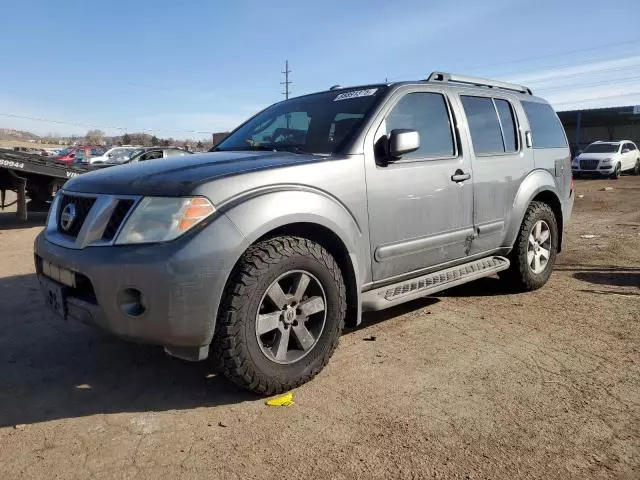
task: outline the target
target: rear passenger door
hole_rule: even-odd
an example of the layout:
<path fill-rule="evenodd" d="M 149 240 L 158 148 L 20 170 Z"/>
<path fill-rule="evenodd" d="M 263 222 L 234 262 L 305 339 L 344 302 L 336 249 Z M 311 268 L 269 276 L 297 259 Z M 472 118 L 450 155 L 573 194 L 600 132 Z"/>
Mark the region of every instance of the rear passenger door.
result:
<path fill-rule="evenodd" d="M 530 149 L 523 147 L 522 129 L 518 119 L 519 104 L 507 95 L 499 95 L 483 96 L 474 94 L 460 94 L 460 100 L 467 120 L 469 140 L 472 149 L 474 184 L 474 222 L 476 235 L 471 246 L 471 254 L 477 254 L 495 249 L 501 246 L 506 232 L 508 218 L 513 205 L 515 196 L 522 181 L 533 168 L 533 157 Z"/>

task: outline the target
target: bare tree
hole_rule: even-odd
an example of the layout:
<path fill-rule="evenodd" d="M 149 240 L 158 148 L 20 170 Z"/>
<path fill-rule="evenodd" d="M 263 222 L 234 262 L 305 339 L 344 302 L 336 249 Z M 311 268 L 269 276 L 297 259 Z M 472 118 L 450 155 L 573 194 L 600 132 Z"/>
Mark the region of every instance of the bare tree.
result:
<path fill-rule="evenodd" d="M 88 131 L 85 137 L 86 143 L 89 145 L 101 145 L 104 141 L 104 137 L 105 133 L 98 129 L 94 129 Z"/>

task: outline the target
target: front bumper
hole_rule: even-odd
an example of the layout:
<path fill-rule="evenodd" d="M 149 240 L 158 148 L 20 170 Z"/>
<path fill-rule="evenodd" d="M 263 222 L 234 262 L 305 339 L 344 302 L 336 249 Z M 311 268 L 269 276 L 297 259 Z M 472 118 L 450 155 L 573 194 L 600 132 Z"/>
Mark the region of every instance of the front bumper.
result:
<path fill-rule="evenodd" d="M 614 165 L 601 165 L 597 167 L 599 168 L 593 169 L 582 169 L 578 166 L 572 165 L 572 172 L 574 176 L 608 176 L 612 174 L 614 170 Z"/>
<path fill-rule="evenodd" d="M 198 360 L 205 358 L 214 333 L 217 311 L 224 287 L 243 239 L 235 226 L 223 215 L 200 231 L 166 244 L 88 247 L 81 249 L 66 248 L 47 241 L 44 231 L 36 239 L 34 247 L 37 274 L 43 277 L 42 260 L 75 272 L 77 286 L 65 288 L 66 316 L 89 324 L 96 325 L 122 338 L 138 342 L 165 346 L 169 353 L 186 358 Z M 125 308 L 129 299 L 126 292 L 133 290 L 141 292 L 142 313 Z"/>

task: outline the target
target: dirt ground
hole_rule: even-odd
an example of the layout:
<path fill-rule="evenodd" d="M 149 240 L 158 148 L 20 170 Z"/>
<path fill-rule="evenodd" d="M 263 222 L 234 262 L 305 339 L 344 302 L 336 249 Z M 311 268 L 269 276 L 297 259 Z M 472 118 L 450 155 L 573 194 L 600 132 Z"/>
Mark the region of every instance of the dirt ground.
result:
<path fill-rule="evenodd" d="M 269 407 L 261 400 L 230 385 L 209 363 L 189 364 L 165 356 L 160 348 L 128 344 L 84 326 L 51 318 L 44 310 L 34 275 L 31 243 L 42 227 L 41 215 L 22 225 L 9 213 L 0 214 L 0 478 L 218 478 L 225 479 L 272 478 L 454 478 L 458 479 L 569 478 L 640 478 L 640 177 L 624 177 L 619 180 L 577 181 L 575 208 L 559 263 L 548 285 L 533 294 L 508 295 L 493 277 L 388 311 L 366 316 L 362 327 L 346 332 L 330 364 L 315 380 L 294 391 L 295 404 L 290 407 Z"/>

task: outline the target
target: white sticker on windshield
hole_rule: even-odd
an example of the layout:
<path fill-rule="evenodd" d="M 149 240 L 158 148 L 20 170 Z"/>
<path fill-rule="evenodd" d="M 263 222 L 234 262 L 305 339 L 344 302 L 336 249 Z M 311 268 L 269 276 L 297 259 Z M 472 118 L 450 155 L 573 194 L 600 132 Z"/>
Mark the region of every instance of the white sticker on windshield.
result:
<path fill-rule="evenodd" d="M 343 93 L 338 95 L 333 101 L 338 101 L 356 98 L 362 97 L 371 96 L 375 94 L 378 88 L 370 88 L 372 89 L 367 89 L 348 92 Z"/>

